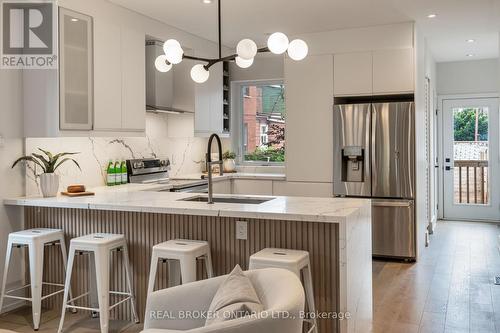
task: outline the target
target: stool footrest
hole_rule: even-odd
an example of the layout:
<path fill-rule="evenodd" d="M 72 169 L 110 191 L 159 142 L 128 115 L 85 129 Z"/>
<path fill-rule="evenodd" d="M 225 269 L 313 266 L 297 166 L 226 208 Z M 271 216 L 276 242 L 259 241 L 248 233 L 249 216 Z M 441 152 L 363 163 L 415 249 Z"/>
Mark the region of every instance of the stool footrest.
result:
<path fill-rule="evenodd" d="M 5 294 L 4 297 L 5 298 L 17 299 L 19 300 L 32 301 L 32 298 L 29 298 L 18 296 L 9 295 Z"/>
<path fill-rule="evenodd" d="M 32 297 L 26 297 L 10 295 L 8 294 L 31 287 L 31 283 L 23 286 L 6 291 L 4 295 L 5 298 L 19 299 L 20 300 L 32 301 Z M 47 295 L 41 297 L 41 300 L 44 300 L 50 297 L 64 292 L 64 289 L 62 289 Z M 64 284 L 46 282 L 42 282 L 42 286 L 45 285 L 64 287 Z"/>
<path fill-rule="evenodd" d="M 111 310 L 117 306 L 127 301 L 133 299 L 131 298 L 133 297 L 129 296 L 123 299 L 124 300 L 118 301 L 118 302 L 114 304 L 109 307 L 109 310 Z"/>
<path fill-rule="evenodd" d="M 306 332 L 308 333 L 311 333 L 315 331 L 316 327 L 316 325 L 313 320 L 309 319 L 304 319 L 304 322 L 308 323 L 310 325 L 310 329 Z"/>
<path fill-rule="evenodd" d="M 45 300 L 45 299 L 56 295 L 64 292 L 64 289 L 57 291 L 42 297 L 41 300 Z"/>
<path fill-rule="evenodd" d="M 77 300 L 89 295 L 90 293 L 91 292 L 87 292 L 74 298 L 67 301 L 65 306 L 67 307 L 65 308 L 71 308 L 83 310 L 94 311 L 99 311 L 99 308 L 93 308 L 78 306 L 73 305 L 69 304 L 72 303 Z M 126 296 L 127 297 L 110 306 L 108 310 L 110 310 L 119 305 L 133 298 L 131 294 L 131 293 L 116 291 L 110 291 L 109 294 L 114 295 L 122 296 Z"/>
<path fill-rule="evenodd" d="M 83 310 L 99 312 L 99 308 L 92 308 L 80 306 L 70 305 L 66 305 L 66 308 L 72 309 L 76 309 Z"/>

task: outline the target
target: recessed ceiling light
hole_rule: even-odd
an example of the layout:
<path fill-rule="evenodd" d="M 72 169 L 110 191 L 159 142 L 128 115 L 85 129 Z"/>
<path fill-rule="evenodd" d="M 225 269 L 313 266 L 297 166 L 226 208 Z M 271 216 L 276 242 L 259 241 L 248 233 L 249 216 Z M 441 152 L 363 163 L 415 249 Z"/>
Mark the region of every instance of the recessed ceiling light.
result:
<path fill-rule="evenodd" d="M 467 39 L 466 42 L 469 43 L 473 43 L 477 40 L 473 39 Z"/>
<path fill-rule="evenodd" d="M 202 3 L 205 4 L 211 4 L 212 2 L 212 0 L 202 0 Z"/>
<path fill-rule="evenodd" d="M 430 14 L 426 16 L 428 17 L 426 18 L 434 18 L 438 16 L 435 14 Z"/>
<path fill-rule="evenodd" d="M 468 54 L 465 56 L 469 57 L 473 57 L 476 55 L 472 54 Z"/>
<path fill-rule="evenodd" d="M 75 18 L 71 18 L 72 23 L 73 22 L 77 22 L 79 20 Z"/>

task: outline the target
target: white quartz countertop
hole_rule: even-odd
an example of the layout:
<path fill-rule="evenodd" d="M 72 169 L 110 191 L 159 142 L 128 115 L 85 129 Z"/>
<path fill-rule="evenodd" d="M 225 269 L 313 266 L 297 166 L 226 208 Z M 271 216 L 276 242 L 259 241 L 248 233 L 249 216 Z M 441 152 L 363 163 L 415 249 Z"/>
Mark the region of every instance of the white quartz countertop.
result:
<path fill-rule="evenodd" d="M 13 198 L 4 200 L 4 205 L 17 206 L 67 208 L 155 213 L 213 216 L 287 220 L 318 222 L 342 223 L 352 214 L 357 213 L 359 208 L 365 208 L 370 206 L 370 201 L 365 199 L 293 197 L 277 196 L 270 197 L 260 196 L 236 196 L 238 197 L 261 198 L 272 198 L 272 200 L 259 204 L 247 204 L 221 203 L 209 204 L 202 202 L 181 201 L 183 199 L 202 195 L 193 193 L 163 192 L 136 190 L 129 189 L 120 191 L 116 190 L 98 191 L 95 196 L 81 197 L 71 197 L 60 196 L 52 198 L 30 197 Z M 233 195 L 214 195 L 218 197 L 233 197 Z"/>

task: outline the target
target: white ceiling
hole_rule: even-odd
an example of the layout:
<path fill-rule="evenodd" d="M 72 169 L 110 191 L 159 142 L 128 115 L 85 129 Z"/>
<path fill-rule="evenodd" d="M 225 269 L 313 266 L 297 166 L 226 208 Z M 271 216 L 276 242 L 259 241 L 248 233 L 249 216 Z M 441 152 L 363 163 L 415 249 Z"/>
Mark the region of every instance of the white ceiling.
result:
<path fill-rule="evenodd" d="M 246 37 L 255 39 L 259 45 L 264 45 L 268 34 L 278 30 L 290 35 L 305 33 L 410 21 L 415 21 L 426 35 L 432 52 L 437 61 L 449 61 L 491 58 L 497 57 L 499 52 L 500 12 L 500 0 L 300 0 L 222 0 L 223 30 L 223 44 L 233 48 L 239 40 Z M 215 41 L 217 37 L 217 0 L 213 0 L 212 4 L 203 4 L 201 0 L 109 0 L 113 2 L 196 35 Z M 433 19 L 426 18 L 429 13 L 434 13 L 438 16 Z M 466 39 L 476 39 L 476 43 L 466 43 Z M 474 54 L 473 59 L 465 56 L 470 53 Z"/>

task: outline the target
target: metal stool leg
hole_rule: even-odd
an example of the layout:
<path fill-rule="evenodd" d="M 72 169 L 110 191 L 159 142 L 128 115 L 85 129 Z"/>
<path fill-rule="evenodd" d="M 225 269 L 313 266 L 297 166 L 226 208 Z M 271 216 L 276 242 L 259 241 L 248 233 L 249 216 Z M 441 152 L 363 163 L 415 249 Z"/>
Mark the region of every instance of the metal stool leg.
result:
<path fill-rule="evenodd" d="M 6 283 L 8 275 L 8 270 L 10 265 L 10 261 L 12 253 L 12 247 L 13 245 L 11 240 L 9 236 L 7 247 L 5 262 L 1 289 L 0 300 L 0 312 L 1 312 L 3 305 L 6 289 L 5 291 L 6 285 Z"/>
<path fill-rule="evenodd" d="M 181 279 L 180 260 L 170 259 L 167 261 L 168 269 L 168 286 L 170 287 L 177 286 L 181 284 Z"/>
<path fill-rule="evenodd" d="M 213 276 L 213 271 L 212 260 L 210 250 L 209 250 L 207 254 L 205 256 L 205 262 L 207 274 L 208 278 L 212 278 Z"/>
<path fill-rule="evenodd" d="M 68 297 L 70 289 L 70 285 L 72 272 L 75 255 L 75 251 L 71 245 L 70 244 L 69 253 L 69 258 L 67 267 L 66 271 L 65 286 L 63 299 L 62 312 L 59 326 L 58 331 L 58 333 L 62 333 L 66 311 L 66 307 L 68 299 Z"/>
<path fill-rule="evenodd" d="M 97 287 L 96 262 L 95 259 L 96 255 L 93 251 L 88 252 L 89 260 L 89 268 L 88 272 L 89 280 L 89 303 L 91 308 L 99 308 L 98 294 Z M 96 312 L 92 312 L 92 317 L 97 318 L 99 313 Z"/>
<path fill-rule="evenodd" d="M 32 309 L 34 330 L 38 330 L 40 322 L 41 314 L 41 301 L 42 293 L 43 271 L 44 249 L 44 244 L 39 245 L 31 244 L 29 246 L 29 257 L 31 288 Z"/>
<path fill-rule="evenodd" d="M 304 268 L 303 273 L 304 285 L 307 302 L 308 309 L 310 313 L 313 313 L 313 317 L 311 321 L 314 326 L 314 328 L 311 332 L 318 333 L 317 320 L 316 322 L 315 314 L 316 310 L 315 305 L 314 293 L 313 289 L 312 278 L 310 267 L 309 265 Z"/>
<path fill-rule="evenodd" d="M 65 244 L 64 237 L 61 237 L 59 240 L 62 257 L 65 273 L 66 274 L 68 274 L 67 267 L 67 259 L 66 248 Z M 73 298 L 71 289 L 71 285 L 68 286 L 69 292 L 69 297 L 72 301 Z M 76 313 L 78 311 L 74 308 L 71 309 L 72 313 Z M 71 303 L 72 307 L 73 306 L 75 305 L 73 300 Z"/>
<path fill-rule="evenodd" d="M 137 314 L 135 297 L 132 284 L 131 274 L 131 270 L 128 252 L 128 248 L 126 244 L 123 248 L 123 256 L 126 273 L 126 277 L 129 291 L 131 299 L 130 298 L 131 304 L 132 312 L 135 323 L 139 323 L 139 318 Z M 154 284 L 154 279 L 153 282 Z"/>
<path fill-rule="evenodd" d="M 155 282 L 157 273 L 158 261 L 159 259 L 157 253 L 153 250 L 150 267 L 149 280 L 147 292 L 147 296 L 149 296 L 154 290 Z"/>
<path fill-rule="evenodd" d="M 182 259 L 180 260 L 181 276 L 182 284 L 184 284 L 196 281 L 196 260 L 191 260 L 194 258 L 189 258 L 191 259 Z"/>
<path fill-rule="evenodd" d="M 100 249 L 94 252 L 95 256 L 95 262 L 97 286 L 97 292 L 99 303 L 100 324 L 101 328 L 101 333 L 108 333 L 109 329 L 109 262 L 109 258 L 110 254 L 107 249 L 100 250 Z"/>

